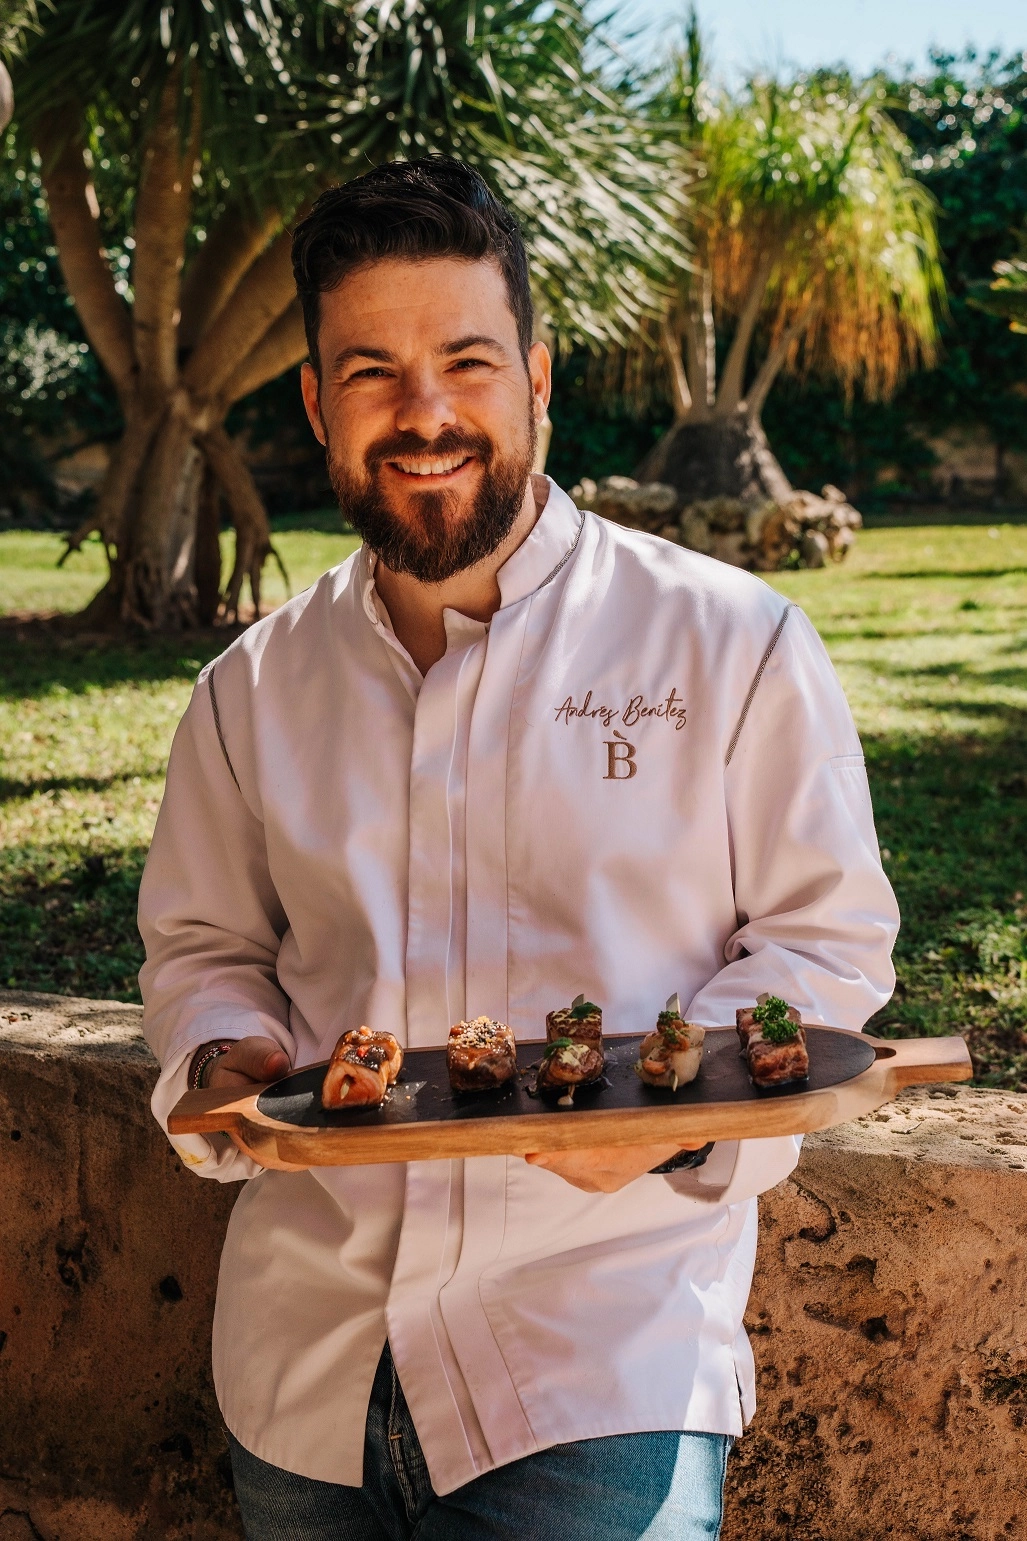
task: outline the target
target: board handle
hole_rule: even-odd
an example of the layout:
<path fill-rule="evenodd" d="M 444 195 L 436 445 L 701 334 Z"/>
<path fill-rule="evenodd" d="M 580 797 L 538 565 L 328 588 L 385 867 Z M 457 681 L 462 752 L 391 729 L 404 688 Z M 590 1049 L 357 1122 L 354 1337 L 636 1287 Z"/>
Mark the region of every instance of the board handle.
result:
<path fill-rule="evenodd" d="M 882 1040 L 865 1034 L 874 1047 L 878 1065 L 886 1070 L 890 1086 L 896 1090 L 911 1086 L 964 1081 L 972 1079 L 973 1069 L 965 1039 L 959 1035 L 931 1038 Z"/>
<path fill-rule="evenodd" d="M 272 1083 L 226 1088 L 199 1088 L 187 1091 L 171 1111 L 168 1118 L 168 1133 L 173 1134 L 226 1132 L 238 1127 L 244 1118 L 255 1109 L 257 1097 Z"/>

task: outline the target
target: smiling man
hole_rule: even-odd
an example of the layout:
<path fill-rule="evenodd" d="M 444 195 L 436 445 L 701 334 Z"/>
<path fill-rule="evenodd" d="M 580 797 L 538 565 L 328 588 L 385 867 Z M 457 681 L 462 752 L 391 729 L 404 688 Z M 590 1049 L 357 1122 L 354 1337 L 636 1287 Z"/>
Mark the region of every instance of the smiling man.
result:
<path fill-rule="evenodd" d="M 858 1028 L 889 997 L 896 907 L 880 865 L 861 750 L 839 684 L 813 627 L 759 579 L 584 513 L 531 466 L 550 391 L 550 356 L 535 340 L 526 253 L 516 224 L 473 171 L 441 158 L 382 167 L 325 195 L 296 232 L 293 260 L 311 348 L 302 393 L 344 514 L 365 538 L 357 554 L 244 635 L 203 672 L 178 733 L 140 899 L 146 1032 L 163 1066 L 152 1104 L 162 1122 L 187 1085 L 244 1086 L 326 1058 L 342 1031 L 366 1022 L 412 1047 L 444 1044 L 451 1023 L 484 1013 L 508 1021 L 520 1040 L 542 1040 L 546 1012 L 584 990 L 615 1032 L 647 1027 L 675 991 L 691 1021 L 715 1027 L 767 989 L 800 1008 L 805 1020 Z M 755 1254 L 756 1195 L 788 1175 L 798 1142 L 771 1138 L 681 1152 L 667 1145 L 349 1168 L 263 1170 L 240 1142 L 179 1136 L 175 1148 L 199 1175 L 247 1181 L 232 1212 L 219 1281 L 213 1368 L 250 1541 L 477 1541 L 496 1537 L 543 1541 L 690 1541 L 719 1534 L 726 1453 L 753 1410 L 753 1364 L 742 1322 Z"/>

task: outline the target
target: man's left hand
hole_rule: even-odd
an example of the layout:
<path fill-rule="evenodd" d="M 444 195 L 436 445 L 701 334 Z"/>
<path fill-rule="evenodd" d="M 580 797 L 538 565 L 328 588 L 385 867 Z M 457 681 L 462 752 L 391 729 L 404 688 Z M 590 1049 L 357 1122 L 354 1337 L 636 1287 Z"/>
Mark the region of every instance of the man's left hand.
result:
<path fill-rule="evenodd" d="M 528 1154 L 525 1158 L 528 1163 L 548 1170 L 582 1191 L 590 1193 L 614 1193 L 676 1155 L 684 1148 L 677 1142 L 656 1145 L 590 1148 Z M 693 1148 L 701 1148 L 701 1142 Z"/>

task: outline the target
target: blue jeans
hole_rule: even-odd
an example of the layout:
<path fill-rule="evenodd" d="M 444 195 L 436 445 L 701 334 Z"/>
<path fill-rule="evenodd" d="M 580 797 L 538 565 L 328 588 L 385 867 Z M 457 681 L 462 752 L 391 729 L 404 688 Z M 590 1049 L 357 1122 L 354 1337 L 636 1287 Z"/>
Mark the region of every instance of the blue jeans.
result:
<path fill-rule="evenodd" d="M 387 1345 L 374 1380 L 366 1425 L 363 1486 L 358 1489 L 299 1476 L 262 1461 L 229 1436 L 235 1486 L 248 1541 L 716 1541 L 720 1531 L 724 1474 L 732 1439 L 726 1436 L 698 1433 L 658 1432 L 589 1439 L 558 1446 L 491 1471 L 444 1497 L 436 1495 Z"/>

